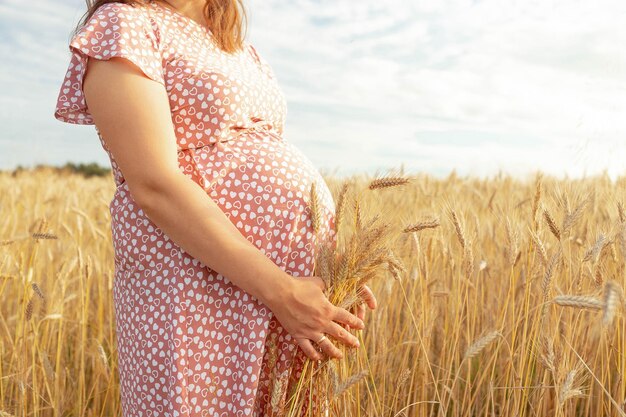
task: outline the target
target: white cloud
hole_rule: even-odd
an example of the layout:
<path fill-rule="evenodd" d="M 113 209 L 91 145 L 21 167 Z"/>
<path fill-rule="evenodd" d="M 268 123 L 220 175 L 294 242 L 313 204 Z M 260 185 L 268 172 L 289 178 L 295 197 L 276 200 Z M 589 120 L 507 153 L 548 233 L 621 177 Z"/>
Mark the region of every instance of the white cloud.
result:
<path fill-rule="evenodd" d="M 440 0 L 422 3 L 412 0 L 333 0 L 250 0 L 248 38 L 273 67 L 289 103 L 285 137 L 303 150 L 320 169 L 356 172 L 396 166 L 405 161 L 406 169 L 444 174 L 451 170 L 486 175 L 502 170 L 521 175 L 533 169 L 569 176 L 598 173 L 606 169 L 612 177 L 626 174 L 626 52 L 623 46 L 626 42 L 626 3 L 620 0 L 481 0 Z M 69 56 L 66 43 L 70 32 L 84 10 L 83 1 L 33 1 L 5 0 L 0 6 L 0 52 L 13 58 L 0 62 L 3 84 L 0 103 L 3 124 L 21 123 L 6 130 L 0 145 L 0 167 L 7 167 L 15 158 L 2 157 L 9 150 L 26 163 L 33 143 L 46 150 L 45 139 L 60 145 L 41 153 L 41 159 L 63 163 L 70 146 L 76 155 L 94 155 L 101 164 L 108 162 L 95 136 L 86 142 L 87 130 L 62 124 L 52 119 L 52 108 Z M 12 100 L 33 102 L 31 112 L 15 116 L 17 110 L 5 108 Z M 31 138 L 28 147 L 18 140 L 23 136 Z"/>
<path fill-rule="evenodd" d="M 285 1 L 252 1 L 255 28 L 254 39 L 273 64 L 280 78 L 284 74 L 284 85 L 292 108 L 287 124 L 296 119 L 297 123 L 289 133 L 313 152 L 315 142 L 329 146 L 315 137 L 327 135 L 353 142 L 346 148 L 353 149 L 366 142 L 383 155 L 370 155 L 370 160 L 392 163 L 399 159 L 394 144 L 410 143 L 414 157 L 428 154 L 432 163 L 426 164 L 421 157 L 416 169 L 437 166 L 468 170 L 481 152 L 471 152 L 479 146 L 458 147 L 459 139 L 471 145 L 483 134 L 491 138 L 498 134 L 498 157 L 506 170 L 520 172 L 531 167 L 573 176 L 608 170 L 612 176 L 626 173 L 626 118 L 621 116 L 626 108 L 626 54 L 623 48 L 626 38 L 623 19 L 626 14 L 626 4 L 619 1 L 456 1 L 412 2 L 400 0 L 348 2 L 291 1 L 289 7 L 281 7 Z M 294 114 L 318 109 L 337 114 L 332 128 L 316 126 L 314 118 Z M 422 141 L 430 131 L 436 131 L 441 144 L 434 150 Z M 496 164 L 480 162 L 481 171 L 496 169 Z M 524 148 L 524 136 L 532 143 L 542 143 L 541 147 Z M 453 148 L 462 151 L 466 158 L 450 158 Z M 328 164 L 340 163 L 331 158 L 318 158 Z M 456 148 L 445 146 L 446 141 L 457 143 Z M 551 152 L 550 158 L 542 158 L 540 152 Z M 399 136 L 390 140 L 387 131 Z"/>

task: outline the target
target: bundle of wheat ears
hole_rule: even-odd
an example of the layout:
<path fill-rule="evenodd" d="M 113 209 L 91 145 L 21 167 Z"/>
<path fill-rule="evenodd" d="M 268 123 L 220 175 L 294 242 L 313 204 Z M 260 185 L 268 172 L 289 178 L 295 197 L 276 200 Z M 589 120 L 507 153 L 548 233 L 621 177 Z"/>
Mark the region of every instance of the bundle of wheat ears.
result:
<path fill-rule="evenodd" d="M 374 192 L 379 189 L 398 186 L 408 183 L 410 179 L 399 176 L 385 176 L 371 181 L 366 189 L 351 193 L 352 183 L 345 180 L 336 201 L 334 217 L 335 242 L 329 238 L 324 239 L 320 238 L 322 215 L 320 207 L 320 199 L 314 182 L 311 186 L 310 194 L 311 223 L 317 237 L 314 275 L 322 278 L 325 283 L 324 293 L 331 303 L 352 312 L 362 302 L 361 291 L 363 285 L 378 277 L 386 276 L 388 271 L 394 279 L 400 279 L 401 274 L 407 271 L 391 250 L 394 227 L 379 213 L 365 220 L 361 202 L 362 192 Z M 286 377 L 277 375 L 272 382 L 271 393 L 272 415 L 279 416 L 300 416 L 305 405 L 308 415 L 327 415 L 335 400 L 349 388 L 368 376 L 367 369 L 343 376 L 344 363 L 353 359 L 354 351 L 348 350 L 346 346 L 329 335 L 334 344 L 343 352 L 343 358 L 339 361 L 326 356 L 323 360 L 317 361 L 306 359 L 300 378 L 288 393 L 284 392 Z M 347 227 L 348 220 L 352 222 L 352 227 Z"/>

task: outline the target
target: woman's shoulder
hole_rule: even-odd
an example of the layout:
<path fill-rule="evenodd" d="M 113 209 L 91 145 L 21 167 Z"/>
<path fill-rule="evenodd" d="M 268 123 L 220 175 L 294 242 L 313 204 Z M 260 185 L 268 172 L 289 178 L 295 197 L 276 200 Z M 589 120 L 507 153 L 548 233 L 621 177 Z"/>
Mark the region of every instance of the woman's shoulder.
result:
<path fill-rule="evenodd" d="M 141 7 L 119 2 L 109 2 L 99 6 L 72 37 L 69 44 L 71 55 L 69 64 L 58 96 L 55 117 L 64 122 L 80 124 L 94 124 L 85 100 L 82 88 L 89 58 L 108 60 L 114 57 L 124 58 L 139 68 L 148 78 L 165 85 L 163 59 L 159 33 Z"/>
<path fill-rule="evenodd" d="M 126 42 L 135 45 L 139 42 L 144 43 L 147 38 L 150 44 L 161 53 L 167 49 L 168 39 L 175 38 L 169 32 L 170 21 L 161 12 L 160 8 L 156 6 L 151 2 L 128 2 L 115 1 L 102 4 L 96 8 L 90 17 L 81 28 L 78 35 L 88 32 L 99 32 L 99 37 L 118 39 L 122 37 L 127 38 Z"/>
<path fill-rule="evenodd" d="M 124 18 L 129 18 L 140 19 L 149 17 L 149 4 L 119 2 L 115 1 L 113 2 L 107 2 L 102 4 L 95 9 L 92 17 L 97 16 L 100 21 L 112 21 L 112 23 L 116 23 L 117 19 Z"/>
<path fill-rule="evenodd" d="M 146 42 L 158 50 L 160 25 L 152 16 L 149 4 L 141 3 L 128 3 L 115 1 L 101 4 L 94 11 L 75 34 L 70 42 L 70 46 L 79 47 L 88 47 L 98 44 L 95 49 L 108 46 L 112 48 L 123 47 L 133 48 L 139 44 L 144 47 Z"/>
<path fill-rule="evenodd" d="M 105 35 L 114 33 L 119 31 L 136 30 L 142 30 L 145 34 L 152 32 L 150 35 L 157 33 L 159 28 L 159 23 L 153 18 L 149 4 L 139 3 L 128 3 L 115 1 L 104 3 L 97 7 L 83 26 L 81 30 L 92 30 L 96 29 L 100 31 Z"/>

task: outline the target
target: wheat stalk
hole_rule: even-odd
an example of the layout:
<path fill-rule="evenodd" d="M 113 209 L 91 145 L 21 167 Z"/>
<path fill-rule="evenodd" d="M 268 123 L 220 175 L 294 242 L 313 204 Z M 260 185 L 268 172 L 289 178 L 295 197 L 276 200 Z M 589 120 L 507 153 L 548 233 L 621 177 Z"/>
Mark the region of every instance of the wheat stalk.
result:
<path fill-rule="evenodd" d="M 50 361 L 48 353 L 44 350 L 42 353 L 42 361 L 44 366 L 44 370 L 47 378 L 50 382 L 55 380 L 55 375 L 56 375 L 53 367 Z"/>
<path fill-rule="evenodd" d="M 43 300 L 45 300 L 43 293 L 40 288 L 36 282 L 33 282 L 31 285 L 36 295 L 37 295 Z"/>
<path fill-rule="evenodd" d="M 562 295 L 554 297 L 553 302 L 558 305 L 562 306 L 566 306 L 580 308 L 585 308 L 597 310 L 602 310 L 604 306 L 604 302 L 595 298 L 590 296 L 570 295 Z"/>
<path fill-rule="evenodd" d="M 534 247 L 536 248 L 538 253 L 539 253 L 541 261 L 544 266 L 547 264 L 548 260 L 547 252 L 543 243 L 537 234 L 531 230 L 530 232 L 531 238 L 534 243 Z"/>
<path fill-rule="evenodd" d="M 270 399 L 270 404 L 273 414 L 279 416 L 283 415 L 283 411 L 284 407 L 285 399 L 284 391 L 287 384 L 290 373 L 290 369 L 285 369 L 273 380 L 273 384 Z"/>
<path fill-rule="evenodd" d="M 541 341 L 543 348 L 543 352 L 540 357 L 541 363 L 555 375 L 558 362 L 554 349 L 554 345 L 552 340 L 542 335 Z"/>
<path fill-rule="evenodd" d="M 512 266 L 516 265 L 518 251 L 519 237 L 519 232 L 512 226 L 509 217 L 506 218 L 505 226 L 507 234 L 507 240 L 506 251 L 508 263 Z"/>
<path fill-rule="evenodd" d="M 406 368 L 402 370 L 402 371 L 399 375 L 397 385 L 398 388 L 403 387 L 406 383 L 408 379 L 411 375 L 411 368 Z"/>
<path fill-rule="evenodd" d="M 463 249 L 465 249 L 466 245 L 466 239 L 463 227 L 455 210 L 451 209 L 449 213 L 452 219 L 457 237 Z"/>
<path fill-rule="evenodd" d="M 598 259 L 598 256 L 602 249 L 606 246 L 607 242 L 606 236 L 602 233 L 600 233 L 597 238 L 593 246 L 590 247 L 586 252 L 582 260 L 583 263 L 590 260 L 594 261 L 591 263 L 596 263 Z"/>
<path fill-rule="evenodd" d="M 368 370 L 362 370 L 357 373 L 352 375 L 340 383 L 334 391 L 332 397 L 333 399 L 339 396 L 345 392 L 349 388 L 361 380 L 369 374 Z"/>
<path fill-rule="evenodd" d="M 573 387 L 575 377 L 577 373 L 577 369 L 571 369 L 568 373 L 563 383 L 559 392 L 559 405 L 562 407 L 566 400 L 579 396 L 582 396 L 583 394 L 581 390 Z"/>
<path fill-rule="evenodd" d="M 361 296 L 359 296 L 358 292 L 352 292 L 344 297 L 337 305 L 341 308 L 348 310 L 354 306 L 362 302 L 363 300 Z"/>
<path fill-rule="evenodd" d="M 349 187 L 349 182 L 344 182 L 341 190 L 337 199 L 335 207 L 335 232 L 338 232 L 340 225 L 342 222 L 345 211 L 346 201 L 346 197 Z"/>
<path fill-rule="evenodd" d="M 384 178 L 375 179 L 371 181 L 368 187 L 371 190 L 386 188 L 393 187 L 406 184 L 411 180 L 405 177 L 395 176 L 382 177 Z"/>
<path fill-rule="evenodd" d="M 40 288 L 36 282 L 32 282 L 31 285 L 35 293 L 40 299 L 42 303 L 40 311 L 42 310 L 44 311 L 46 310 L 47 300 Z"/>
<path fill-rule="evenodd" d="M 611 324 L 614 318 L 617 307 L 620 301 L 620 293 L 619 288 L 616 282 L 612 280 L 608 280 L 610 281 L 606 281 L 604 288 L 604 296 L 603 323 L 606 327 Z"/>
<path fill-rule="evenodd" d="M 333 249 L 330 242 L 326 242 L 320 246 L 320 255 L 319 260 L 317 264 L 317 274 L 324 282 L 326 288 L 330 287 L 333 282 L 333 267 L 332 263 L 333 257 Z"/>
<path fill-rule="evenodd" d="M 417 223 L 406 226 L 404 230 L 402 231 L 405 233 L 413 232 L 417 232 L 423 230 L 427 228 L 435 228 L 439 226 L 440 224 L 439 219 L 435 218 L 434 219 L 421 221 Z"/>
<path fill-rule="evenodd" d="M 501 336 L 500 332 L 496 330 L 490 332 L 476 340 L 473 344 L 468 347 L 463 357 L 463 360 L 469 359 L 474 357 L 480 353 L 483 349 L 499 336 Z"/>
<path fill-rule="evenodd" d="M 552 278 L 557 265 L 561 255 L 562 250 L 559 246 L 559 250 L 554 253 L 549 261 L 546 266 L 544 276 L 542 282 L 543 305 L 542 309 L 541 322 L 543 323 L 547 307 L 547 303 L 546 302 L 549 296 L 551 285 Z"/>
<path fill-rule="evenodd" d="M 362 229 L 362 216 L 360 204 L 360 200 L 359 199 L 355 197 L 353 203 L 354 213 L 355 227 L 357 231 Z"/>
<path fill-rule="evenodd" d="M 52 233 L 35 232 L 30 235 L 35 239 L 58 239 L 58 236 Z"/>
<path fill-rule="evenodd" d="M 580 219 L 582 217 L 583 211 L 585 207 L 589 200 L 587 198 L 580 203 L 572 212 L 567 213 L 563 220 L 562 227 L 562 233 L 567 234 Z"/>
<path fill-rule="evenodd" d="M 618 231 L 617 232 L 617 238 L 620 244 L 620 250 L 624 261 L 626 264 L 626 222 L 622 222 L 619 227 Z"/>
<path fill-rule="evenodd" d="M 26 320 L 30 320 L 32 316 L 33 311 L 34 299 L 35 298 L 30 297 L 26 307 L 25 314 L 25 318 Z"/>
<path fill-rule="evenodd" d="M 543 212 L 544 218 L 550 230 L 555 237 L 560 241 L 561 239 L 561 232 L 558 227 L 555 221 L 548 211 L 544 207 Z"/>
<path fill-rule="evenodd" d="M 401 261 L 397 258 L 391 249 L 387 249 L 387 263 L 393 276 L 397 281 L 401 281 L 401 274 L 405 274 L 407 271 L 405 267 Z"/>
<path fill-rule="evenodd" d="M 320 229 L 321 220 L 320 205 L 320 199 L 317 192 L 316 187 L 316 181 L 312 181 L 310 188 L 310 197 L 309 202 L 310 200 L 311 220 L 314 233 L 318 233 Z"/>
<path fill-rule="evenodd" d="M 104 366 L 108 373 L 110 369 L 107 356 L 105 351 L 103 347 L 98 340 L 97 343 L 97 348 L 99 355 L 100 358 Z"/>
<path fill-rule="evenodd" d="M 474 269 L 474 259 L 473 254 L 472 247 L 468 245 L 465 249 L 464 251 L 463 260 L 463 265 L 465 274 L 468 279 L 472 276 Z"/>
<path fill-rule="evenodd" d="M 355 241 L 351 241 L 348 248 L 345 252 L 339 254 L 339 259 L 337 263 L 336 261 L 335 267 L 334 279 L 334 283 L 339 283 L 348 278 L 348 272 L 350 268 L 351 259 L 354 259 L 350 254 L 354 252 Z"/>
<path fill-rule="evenodd" d="M 330 379 L 330 390 L 332 394 L 330 395 L 334 395 L 334 393 L 338 391 L 340 384 L 339 377 L 336 364 L 335 361 L 328 361 L 327 366 L 328 364 L 328 372 Z"/>

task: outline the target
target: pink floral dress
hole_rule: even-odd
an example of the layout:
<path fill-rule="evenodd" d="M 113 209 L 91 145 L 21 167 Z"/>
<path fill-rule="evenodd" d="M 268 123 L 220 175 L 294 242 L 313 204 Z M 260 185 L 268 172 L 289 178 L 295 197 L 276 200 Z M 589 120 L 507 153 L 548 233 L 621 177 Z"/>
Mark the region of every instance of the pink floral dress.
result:
<path fill-rule="evenodd" d="M 187 16 L 154 1 L 136 6 L 115 2 L 101 5 L 70 42 L 70 62 L 58 95 L 54 118 L 67 123 L 94 125 L 81 89 L 88 57 L 107 60 L 112 57 L 123 57 L 139 67 L 147 77 L 163 85 L 167 92 L 176 136 L 179 167 L 215 201 L 239 231 L 277 265 L 294 277 L 313 275 L 316 240 L 334 238 L 334 200 L 323 179 L 311 162 L 282 136 L 286 114 L 286 100 L 269 65 L 248 42 L 244 50 L 230 55 L 218 49 L 210 31 Z M 281 326 L 268 307 L 224 277 L 188 254 L 155 225 L 134 201 L 118 166 L 96 127 L 101 144 L 109 156 L 117 189 L 110 203 L 111 228 L 115 259 L 114 299 L 121 401 L 124 417 L 149 416 L 246 416 L 281 415 L 271 406 L 281 403 L 299 376 L 305 356 L 293 338 Z M 322 229 L 316 237 L 310 219 L 309 188 L 314 181 L 322 202 Z M 271 402 L 272 382 L 279 379 L 285 383 L 281 394 Z"/>

